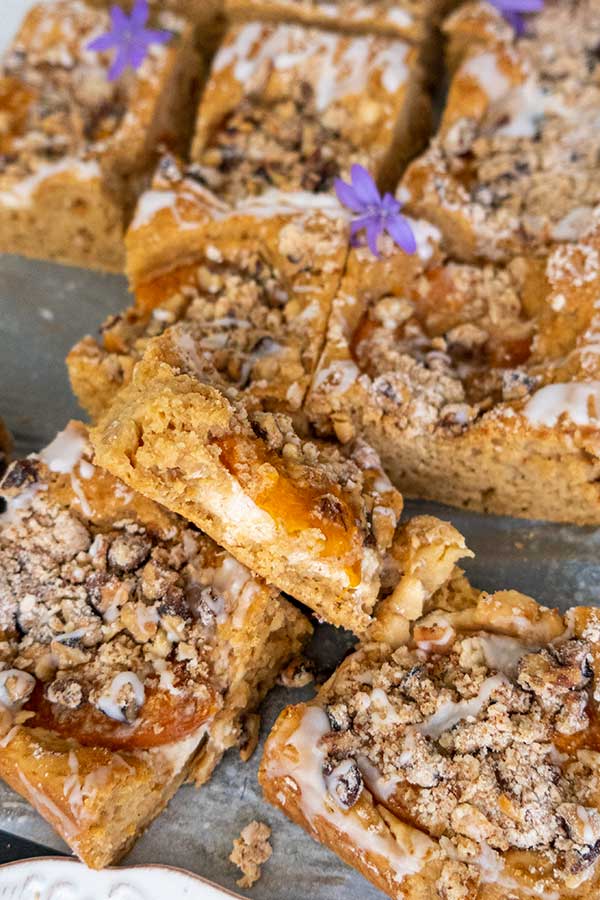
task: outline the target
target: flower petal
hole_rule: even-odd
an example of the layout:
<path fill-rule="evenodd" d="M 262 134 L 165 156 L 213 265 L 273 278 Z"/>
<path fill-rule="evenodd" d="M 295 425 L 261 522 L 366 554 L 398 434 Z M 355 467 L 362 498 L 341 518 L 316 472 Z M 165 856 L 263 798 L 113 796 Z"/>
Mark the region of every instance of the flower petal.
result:
<path fill-rule="evenodd" d="M 334 186 L 337 197 L 341 204 L 345 206 L 354 212 L 364 212 L 364 206 L 358 198 L 352 186 L 339 178 L 334 179 Z"/>
<path fill-rule="evenodd" d="M 90 41 L 86 46 L 86 50 L 101 52 L 111 49 L 120 44 L 119 37 L 110 31 Z"/>
<path fill-rule="evenodd" d="M 381 202 L 381 209 L 388 215 L 394 215 L 400 212 L 401 205 L 391 193 L 387 192 L 386 191 Z"/>
<path fill-rule="evenodd" d="M 131 43 L 127 52 L 127 61 L 129 66 L 135 70 L 139 69 L 148 54 L 148 43 L 138 38 L 138 39 Z"/>
<path fill-rule="evenodd" d="M 511 12 L 531 13 L 540 12 L 543 8 L 544 4 L 543 0 L 500 0 L 499 8 L 504 11 Z"/>
<path fill-rule="evenodd" d="M 112 23 L 112 29 L 115 33 L 115 35 L 121 35 L 129 30 L 129 19 L 125 12 L 117 5 L 113 5 L 110 12 Z"/>
<path fill-rule="evenodd" d="M 521 36 L 525 29 L 525 24 L 521 14 L 520 13 L 508 10 L 503 13 L 503 15 L 508 24 L 512 26 L 517 36 Z"/>
<path fill-rule="evenodd" d="M 364 216 L 360 218 L 353 220 L 350 227 L 351 235 L 353 238 L 357 232 L 367 227 L 372 220 L 373 220 L 373 216 Z"/>
<path fill-rule="evenodd" d="M 108 71 L 108 75 L 107 76 L 109 81 L 113 81 L 119 78 L 128 65 L 128 55 L 121 48 L 117 53 Z"/>
<path fill-rule="evenodd" d="M 143 28 L 148 20 L 149 14 L 149 10 L 147 0 L 135 0 L 135 2 L 131 13 L 130 20 L 131 26 L 135 29 Z"/>
<path fill-rule="evenodd" d="M 145 41 L 149 44 L 151 43 L 164 44 L 171 40 L 173 33 L 167 30 L 145 29 L 143 33 Z"/>
<path fill-rule="evenodd" d="M 378 257 L 380 256 L 378 246 L 378 239 L 383 229 L 380 219 L 370 218 L 366 228 L 367 242 L 370 249 L 374 256 Z"/>
<path fill-rule="evenodd" d="M 352 185 L 359 200 L 365 205 L 374 205 L 378 206 L 381 202 L 381 196 L 373 179 L 369 172 L 362 166 L 358 164 L 354 164 L 351 168 L 351 175 Z"/>
<path fill-rule="evenodd" d="M 401 215 L 397 215 L 388 218 L 385 224 L 385 229 L 392 238 L 396 244 L 408 254 L 412 254 L 416 252 L 417 247 L 414 233 L 409 223 L 405 217 Z"/>

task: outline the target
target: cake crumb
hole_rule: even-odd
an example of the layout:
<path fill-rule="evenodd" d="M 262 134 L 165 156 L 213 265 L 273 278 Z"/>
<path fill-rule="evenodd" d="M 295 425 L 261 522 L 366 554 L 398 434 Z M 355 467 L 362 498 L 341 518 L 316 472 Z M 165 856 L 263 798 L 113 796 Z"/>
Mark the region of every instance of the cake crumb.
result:
<path fill-rule="evenodd" d="M 248 888 L 261 878 L 261 866 L 272 856 L 272 848 L 269 841 L 271 834 L 271 828 L 264 823 L 254 820 L 241 831 L 240 837 L 234 840 L 232 853 L 229 858 L 243 873 L 243 877 L 235 881 L 238 886 L 244 888 Z"/>

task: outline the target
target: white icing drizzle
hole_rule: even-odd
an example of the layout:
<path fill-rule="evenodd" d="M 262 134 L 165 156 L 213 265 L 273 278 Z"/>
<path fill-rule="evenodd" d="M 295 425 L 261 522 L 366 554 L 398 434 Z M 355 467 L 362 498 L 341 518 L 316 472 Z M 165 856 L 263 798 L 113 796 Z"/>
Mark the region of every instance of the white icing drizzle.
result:
<path fill-rule="evenodd" d="M 366 784 L 371 793 L 381 802 L 385 804 L 394 794 L 402 778 L 385 778 L 381 773 L 378 768 L 371 763 L 366 756 L 358 756 L 357 763 Z"/>
<path fill-rule="evenodd" d="M 212 214 L 215 219 L 229 218 L 233 215 L 250 215 L 256 217 L 270 217 L 276 215 L 295 215 L 315 213 L 321 214 L 329 218 L 340 219 L 347 218 L 347 214 L 340 204 L 336 197 L 331 194 L 317 194 L 304 191 L 284 192 L 272 188 L 259 195 L 246 198 L 238 203 L 225 213 L 215 210 Z"/>
<path fill-rule="evenodd" d="M 52 472 L 64 474 L 69 474 L 73 472 L 75 466 L 80 460 L 87 446 L 87 441 L 84 435 L 73 425 L 69 424 L 66 429 L 58 433 L 52 442 L 39 453 L 40 457 Z"/>
<path fill-rule="evenodd" d="M 72 841 L 76 837 L 79 830 L 79 824 L 68 816 L 44 793 L 42 789 L 36 788 L 27 778 L 20 769 L 17 774 L 24 788 L 25 794 L 33 805 L 44 814 L 50 817 L 60 827 L 62 834 L 67 840 Z"/>
<path fill-rule="evenodd" d="M 440 244 L 441 240 L 441 231 L 435 226 L 423 219 L 414 219 L 407 217 L 409 223 L 414 235 L 417 247 L 417 254 L 423 262 L 428 262 L 432 256 L 434 248 Z"/>
<path fill-rule="evenodd" d="M 136 704 L 139 709 L 143 706 L 145 699 L 145 692 L 143 684 L 135 673 L 131 672 L 120 672 L 113 678 L 107 693 L 101 696 L 96 703 L 97 707 L 107 716 L 117 721 L 125 723 L 127 721 L 118 702 L 119 691 L 128 684 L 132 687 Z"/>
<path fill-rule="evenodd" d="M 466 719 L 475 718 L 481 713 L 495 691 L 508 681 L 502 673 L 489 677 L 482 682 L 478 694 L 471 699 L 457 702 L 449 702 L 442 705 L 438 711 L 429 717 L 422 723 L 415 728 L 424 736 L 436 739 L 446 731 L 450 730 L 459 722 Z"/>
<path fill-rule="evenodd" d="M 359 370 L 355 363 L 351 360 L 334 360 L 328 366 L 317 371 L 314 379 L 313 390 L 323 387 L 327 382 L 327 392 L 331 394 L 344 394 L 353 386 L 360 374 Z"/>
<path fill-rule="evenodd" d="M 269 764 L 269 778 L 284 778 L 295 785 L 300 792 L 299 805 L 308 822 L 312 824 L 320 818 L 347 837 L 364 864 L 375 871 L 378 865 L 369 858 L 374 855 L 384 859 L 389 865 L 395 881 L 401 883 L 406 876 L 420 871 L 425 863 L 427 855 L 436 847 L 429 837 L 416 830 L 411 830 L 409 839 L 403 844 L 385 828 L 380 830 L 363 822 L 355 810 L 343 812 L 328 794 L 323 772 L 325 753 L 319 746 L 320 739 L 330 730 L 329 720 L 323 709 L 313 706 L 307 708 L 297 729 L 287 741 L 287 745 L 295 750 L 294 761 L 287 755 L 284 762 L 271 760 Z"/>
<path fill-rule="evenodd" d="M 280 25 L 276 27 L 252 22 L 239 28 L 233 40 L 223 46 L 216 56 L 213 67 L 218 72 L 232 65 L 235 79 L 245 86 L 261 74 L 267 64 L 283 72 L 301 65 L 307 76 L 314 81 L 316 107 L 321 111 L 337 100 L 361 93 L 374 73 L 378 73 L 384 90 L 392 94 L 400 89 L 407 79 L 406 57 L 409 51 L 408 45 L 400 41 L 381 40 L 373 36 L 342 36 L 328 31 L 308 30 L 297 25 Z"/>
<path fill-rule="evenodd" d="M 31 204 L 34 195 L 39 186 L 47 180 L 60 174 L 67 173 L 72 177 L 86 181 L 101 177 L 99 163 L 95 161 L 83 161 L 76 158 L 68 157 L 56 162 L 43 164 L 32 174 L 23 178 L 9 186 L 4 187 L 0 192 L 0 202 L 5 206 L 13 209 L 24 208 Z"/>
<path fill-rule="evenodd" d="M 496 101 L 505 96 L 511 86 L 508 78 L 498 69 L 498 58 L 495 52 L 487 51 L 470 57 L 461 68 L 461 74 L 467 74 L 478 82 L 492 101 Z"/>
<path fill-rule="evenodd" d="M 148 190 L 141 195 L 136 208 L 135 215 L 130 227 L 135 230 L 148 224 L 160 210 L 175 207 L 177 196 L 174 191 L 154 190 Z"/>
<path fill-rule="evenodd" d="M 525 405 L 522 413 L 533 426 L 554 427 L 563 415 L 576 425 L 585 426 L 597 425 L 600 418 L 600 380 L 585 383 L 575 382 L 546 385 L 534 393 Z"/>
<path fill-rule="evenodd" d="M 485 634 L 478 636 L 487 666 L 511 678 L 516 677 L 518 664 L 524 655 L 533 652 L 538 648 L 526 645 L 518 639 L 504 635 Z"/>

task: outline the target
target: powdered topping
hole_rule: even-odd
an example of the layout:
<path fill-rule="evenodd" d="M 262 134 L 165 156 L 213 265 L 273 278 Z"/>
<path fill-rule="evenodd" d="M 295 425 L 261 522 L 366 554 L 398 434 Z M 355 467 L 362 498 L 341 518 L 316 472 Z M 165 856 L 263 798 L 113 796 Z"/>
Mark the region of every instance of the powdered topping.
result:
<path fill-rule="evenodd" d="M 119 491 L 119 482 L 94 467 L 84 427 L 72 423 L 41 455 L 11 465 L 1 487 L 11 501 L 27 492 L 27 502 L 0 529 L 0 632 L 0 705 L 15 712 L 23 706 L 35 714 L 34 722 L 107 746 L 151 746 L 172 741 L 197 728 L 219 702 L 214 693 L 225 687 L 223 661 L 210 658 L 220 624 L 231 615 L 241 615 L 253 598 L 255 585 L 249 573 L 203 536 L 144 501 L 137 501 L 130 492 Z M 80 475 L 79 488 L 86 500 L 82 503 L 72 481 L 77 471 Z M 178 716 L 175 710 L 180 703 L 186 707 Z"/>
<path fill-rule="evenodd" d="M 474 897 L 479 883 L 494 881 L 513 888 L 518 886 L 517 872 L 505 867 L 504 854 L 510 850 L 530 852 L 536 875 L 535 893 L 549 897 L 562 885 L 572 888 L 590 875 L 600 850 L 600 815 L 595 808 L 586 755 L 564 750 L 570 746 L 585 746 L 590 723 L 587 712 L 592 684 L 591 645 L 583 640 L 566 638 L 549 648 L 535 649 L 508 637 L 484 634 L 457 635 L 452 646 L 439 653 L 402 647 L 394 652 L 374 644 L 351 656 L 318 696 L 321 707 L 309 711 L 322 726 L 312 734 L 314 758 L 320 755 L 323 777 L 320 790 L 306 795 L 302 780 L 303 802 L 313 818 L 317 813 L 317 795 L 324 815 L 334 806 L 342 810 L 358 809 L 364 783 L 395 816 L 438 839 L 441 853 L 457 865 L 444 866 L 444 881 L 458 885 L 470 882 L 470 892 L 442 896 Z M 500 662 L 504 671 L 494 670 L 489 661 Z M 294 735 L 290 743 L 300 744 Z"/>

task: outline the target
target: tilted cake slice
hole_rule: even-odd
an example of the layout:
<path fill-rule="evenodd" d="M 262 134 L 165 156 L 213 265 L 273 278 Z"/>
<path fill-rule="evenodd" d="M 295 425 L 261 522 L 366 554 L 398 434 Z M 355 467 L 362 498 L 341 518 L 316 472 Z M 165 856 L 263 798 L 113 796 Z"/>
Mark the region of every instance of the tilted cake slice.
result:
<path fill-rule="evenodd" d="M 426 152 L 407 169 L 402 194 L 411 213 L 428 219 L 442 229 L 447 247 L 456 259 L 471 260 L 480 258 L 505 261 L 520 253 L 547 253 L 553 244 L 581 239 L 595 222 L 600 193 L 597 165 L 600 141 L 595 122 L 600 103 L 599 66 L 596 49 L 600 41 L 600 18 L 596 3 L 564 3 L 548 0 L 541 11 L 526 17 L 524 33 L 519 37 L 492 3 L 466 2 L 446 21 L 445 30 L 449 40 L 449 60 L 454 73 L 439 132 Z"/>
<path fill-rule="evenodd" d="M 597 897 L 600 883 L 600 805 L 596 686 L 600 661 L 600 610 L 578 606 L 563 616 L 512 590 L 480 595 L 456 576 L 431 600 L 425 617 L 414 624 L 410 641 L 394 650 L 386 643 L 368 643 L 346 659 L 312 702 L 284 709 L 267 742 L 259 774 L 265 797 L 394 900 L 527 900 L 532 897 L 578 900 Z"/>
<path fill-rule="evenodd" d="M 340 291 L 333 305 L 326 345 L 306 404 L 309 417 L 321 430 L 347 442 L 361 437 L 373 445 L 393 483 L 406 494 L 491 513 L 591 524 L 600 523 L 600 392 L 598 295 L 600 290 L 600 236 L 597 231 L 581 242 L 558 245 L 547 257 L 519 256 L 506 265 L 460 263 L 447 258 L 439 230 L 423 220 L 411 220 L 419 251 L 410 257 L 385 239 L 380 260 L 364 249 L 352 250 Z"/>
<path fill-rule="evenodd" d="M 85 427 L 74 421 L 42 452 L 11 464 L 0 487 L 7 507 L 0 518 L 0 776 L 33 805 L 88 865 L 100 868 L 120 858 L 186 779 L 205 782 L 227 748 L 245 742 L 245 717 L 252 712 L 290 658 L 298 653 L 312 628 L 296 609 L 190 524 L 133 491 L 95 464 Z"/>
<path fill-rule="evenodd" d="M 200 350 L 189 325 L 183 322 L 150 341 L 129 385 L 118 393 L 115 401 L 93 432 L 98 461 L 129 485 L 193 521 L 251 569 L 314 609 L 323 618 L 361 633 L 367 629 L 382 586 L 388 554 L 393 545 L 403 501 L 382 471 L 377 454 L 361 441 L 343 451 L 335 445 L 312 440 L 304 431 L 301 419 L 295 424 L 288 414 L 266 410 L 216 372 L 210 356 Z M 466 552 L 462 538 L 452 529 L 451 543 L 459 556 Z"/>
<path fill-rule="evenodd" d="M 156 15 L 156 24 L 173 33 L 168 44 L 153 44 L 138 71 L 128 71 L 115 81 L 108 80 L 110 54 L 93 52 L 86 45 L 111 28 L 109 13 L 76 0 L 55 0 L 32 7 L 5 56 L 0 74 L 0 251 L 120 272 L 124 262 L 123 236 L 138 196 L 149 181 L 161 141 L 183 152 L 189 132 L 188 105 L 193 102 L 201 68 L 194 46 L 192 26 L 168 13 Z"/>

